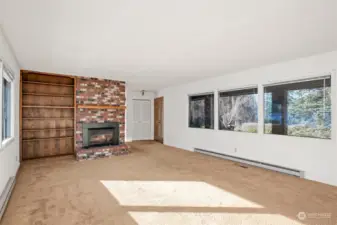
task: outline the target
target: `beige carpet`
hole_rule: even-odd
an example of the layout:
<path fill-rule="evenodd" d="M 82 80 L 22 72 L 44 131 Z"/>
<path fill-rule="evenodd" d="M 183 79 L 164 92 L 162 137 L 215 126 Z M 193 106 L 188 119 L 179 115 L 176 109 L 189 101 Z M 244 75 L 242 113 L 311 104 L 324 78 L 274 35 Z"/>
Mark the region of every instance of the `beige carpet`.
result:
<path fill-rule="evenodd" d="M 337 188 L 330 186 L 252 167 L 243 168 L 232 162 L 165 146 L 152 142 L 138 142 L 132 144 L 132 153 L 128 155 L 90 161 L 77 162 L 71 157 L 64 157 L 27 161 L 22 164 L 16 186 L 1 225 L 105 225 L 118 224 L 164 225 L 233 224 L 257 225 L 278 224 L 306 224 L 337 225 Z"/>

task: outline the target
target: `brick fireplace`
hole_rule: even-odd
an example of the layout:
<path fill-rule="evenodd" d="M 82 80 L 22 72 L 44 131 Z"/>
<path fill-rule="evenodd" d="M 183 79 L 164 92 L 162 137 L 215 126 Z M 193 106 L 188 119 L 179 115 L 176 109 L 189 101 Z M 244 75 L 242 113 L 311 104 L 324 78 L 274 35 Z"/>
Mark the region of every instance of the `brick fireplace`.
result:
<path fill-rule="evenodd" d="M 113 155 L 128 154 L 128 147 L 125 143 L 125 104 L 126 100 L 125 95 L 125 82 L 93 78 L 77 77 L 76 80 L 76 102 L 77 106 L 76 111 L 76 155 L 78 160 L 87 159 L 94 159 L 100 157 L 105 157 Z M 116 125 L 118 126 L 118 130 L 113 130 Z M 109 126 L 112 131 L 108 130 Z M 91 142 L 94 144 L 87 144 Z M 91 126 L 91 132 L 89 130 Z"/>

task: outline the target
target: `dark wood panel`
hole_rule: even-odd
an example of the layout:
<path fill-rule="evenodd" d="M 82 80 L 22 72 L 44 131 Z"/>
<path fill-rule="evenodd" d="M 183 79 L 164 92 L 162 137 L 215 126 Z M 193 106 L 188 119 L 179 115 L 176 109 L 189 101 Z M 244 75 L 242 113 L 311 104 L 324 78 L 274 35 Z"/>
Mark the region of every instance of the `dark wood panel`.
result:
<path fill-rule="evenodd" d="M 44 84 L 27 83 L 23 83 L 22 88 L 22 92 L 25 93 L 34 93 L 51 94 L 62 95 L 60 94 L 66 95 L 70 95 L 74 94 L 74 87 L 70 86 L 59 86 Z"/>
<path fill-rule="evenodd" d="M 44 96 L 48 96 L 63 97 L 72 97 L 75 95 L 71 94 L 56 94 L 40 93 L 22 93 L 25 95 L 29 95 Z"/>
<path fill-rule="evenodd" d="M 73 136 L 74 132 L 74 128 L 66 129 L 37 129 L 23 130 L 23 140 L 32 139 L 46 138 L 61 137 L 66 137 Z"/>
<path fill-rule="evenodd" d="M 32 95 L 23 95 L 22 98 L 22 104 L 25 105 L 47 106 L 73 106 L 73 96 L 67 97 L 44 96 Z"/>
<path fill-rule="evenodd" d="M 55 137 L 39 138 L 29 139 L 23 140 L 23 142 L 27 142 L 38 141 L 43 140 L 43 141 L 47 140 L 51 140 L 62 139 L 73 138 L 73 136 L 65 136 L 63 137 Z"/>
<path fill-rule="evenodd" d="M 74 137 L 75 137 L 73 141 L 74 147 L 75 149 L 76 143 L 76 135 L 77 137 L 76 132 L 77 124 L 76 115 L 77 105 L 76 92 L 76 88 L 74 88 L 74 121 L 73 119 L 74 125 Z M 78 86 L 77 85 L 77 79 L 74 79 L 74 87 Z M 74 155 L 76 158 L 76 152 L 74 149 Z"/>
<path fill-rule="evenodd" d="M 156 98 L 154 101 L 154 139 L 159 142 L 163 143 L 163 107 L 164 101 L 163 97 L 159 97 L 161 98 Z"/>
<path fill-rule="evenodd" d="M 24 105 L 21 107 L 26 108 L 53 108 L 68 109 L 72 109 L 75 107 L 71 106 L 54 106 L 38 105 Z"/>
<path fill-rule="evenodd" d="M 74 126 L 74 124 L 73 119 L 42 119 L 44 120 L 27 119 L 23 118 L 22 127 L 23 130 L 34 129 L 46 129 L 65 128 L 73 128 Z"/>
<path fill-rule="evenodd" d="M 19 108 L 19 143 L 20 159 L 20 163 L 21 163 L 23 158 L 22 153 L 22 119 L 23 115 L 22 100 L 22 78 L 23 74 L 21 70 L 20 73 L 20 88 L 19 105 L 20 103 Z"/>
<path fill-rule="evenodd" d="M 47 108 L 25 108 L 22 113 L 23 117 L 23 118 L 27 118 L 31 117 L 36 118 L 59 118 L 57 117 L 66 118 L 73 118 L 74 116 L 74 110 L 72 109 L 65 109 Z"/>
<path fill-rule="evenodd" d="M 69 85 L 67 84 L 63 84 L 51 83 L 47 82 L 31 81 L 23 81 L 23 84 L 37 84 L 42 85 L 57 86 L 65 86 L 72 87 L 74 86 L 73 84 Z"/>
<path fill-rule="evenodd" d="M 24 141 L 22 142 L 23 148 L 23 159 L 33 159 L 38 158 L 55 156 L 62 155 L 73 154 L 74 145 L 73 138 L 64 138 L 62 139 L 48 139 L 44 140 L 28 141 Z"/>
<path fill-rule="evenodd" d="M 24 118 L 22 119 L 33 120 L 42 120 L 55 119 L 59 120 L 66 119 L 75 119 L 71 117 L 64 118 L 56 117 L 48 117 L 50 118 L 42 117 L 27 117 L 29 118 Z"/>
<path fill-rule="evenodd" d="M 33 74 L 37 74 L 51 76 L 56 76 L 65 77 L 73 79 L 74 77 L 73 75 L 67 74 L 54 73 L 46 72 L 37 71 L 29 70 L 22 70 L 20 71 L 24 74 L 30 73 Z"/>
<path fill-rule="evenodd" d="M 69 85 L 73 85 L 74 83 L 74 79 L 68 77 L 60 76 L 47 75 L 39 74 L 32 72 L 25 72 L 27 73 L 23 73 L 23 81 L 37 82 L 48 83 L 56 84 Z"/>

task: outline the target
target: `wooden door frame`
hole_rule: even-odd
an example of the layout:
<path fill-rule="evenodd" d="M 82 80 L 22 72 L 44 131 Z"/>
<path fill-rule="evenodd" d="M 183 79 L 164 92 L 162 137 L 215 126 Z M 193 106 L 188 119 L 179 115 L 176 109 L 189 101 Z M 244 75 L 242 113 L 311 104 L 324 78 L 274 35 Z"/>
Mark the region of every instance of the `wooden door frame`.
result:
<path fill-rule="evenodd" d="M 19 157 L 20 163 L 23 161 L 22 156 L 22 108 L 22 84 L 23 80 L 22 78 L 24 73 L 31 73 L 44 75 L 53 76 L 65 77 L 72 78 L 74 81 L 74 147 L 73 152 L 74 150 L 74 155 L 76 158 L 76 110 L 77 106 L 76 99 L 76 76 L 64 74 L 50 73 L 37 71 L 29 70 L 22 70 L 21 68 L 20 72 L 20 76 L 19 83 L 20 81 L 19 100 Z"/>
<path fill-rule="evenodd" d="M 160 141 L 158 142 L 164 143 L 164 128 L 163 130 L 164 126 L 164 97 L 162 96 L 160 97 L 158 97 L 154 99 L 154 117 L 156 117 L 156 115 L 155 109 L 156 110 L 155 104 L 156 106 L 156 102 L 161 101 L 162 108 L 161 112 L 162 112 L 161 120 L 162 136 Z M 154 118 L 154 119 L 154 138 L 157 142 L 155 133 L 156 131 L 156 118 Z"/>

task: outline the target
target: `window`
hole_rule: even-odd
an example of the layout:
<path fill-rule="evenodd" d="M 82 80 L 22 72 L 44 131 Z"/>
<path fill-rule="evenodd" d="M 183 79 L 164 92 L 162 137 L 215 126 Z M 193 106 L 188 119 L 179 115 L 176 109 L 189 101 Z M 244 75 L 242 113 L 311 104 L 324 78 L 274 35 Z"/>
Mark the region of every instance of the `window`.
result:
<path fill-rule="evenodd" d="M 205 94 L 203 95 L 193 96 L 189 96 L 189 127 L 196 128 L 200 128 L 213 129 L 214 127 L 214 94 Z"/>
<path fill-rule="evenodd" d="M 13 137 L 13 129 L 14 127 L 13 122 L 14 124 L 13 117 L 13 102 L 12 104 L 13 96 L 13 90 L 12 83 L 13 79 L 11 75 L 12 74 L 8 68 L 0 61 L 1 89 L 2 87 L 1 96 L 2 101 L 1 104 L 2 108 L 1 115 L 2 121 L 1 119 L 2 124 L 1 135 L 1 143 L 3 148 L 4 141 L 8 143 L 8 140 Z"/>
<path fill-rule="evenodd" d="M 11 137 L 11 83 L 5 78 L 3 78 L 2 89 L 3 90 L 2 97 L 2 107 L 3 105 L 2 114 L 2 140 L 4 140 L 10 137 Z"/>
<path fill-rule="evenodd" d="M 327 139 L 331 138 L 331 77 L 325 77 L 323 78 L 269 86 L 264 88 L 264 133 L 294 136 L 307 137 L 322 138 Z"/>
<path fill-rule="evenodd" d="M 237 131 L 255 133 L 257 132 L 258 120 L 258 113 L 257 92 L 257 88 L 250 88 L 252 89 L 236 90 L 237 91 L 221 92 L 219 94 L 219 129 L 222 130 Z"/>

